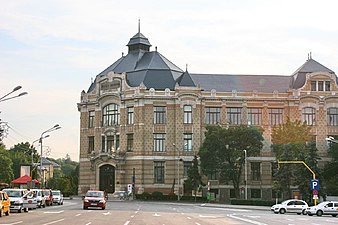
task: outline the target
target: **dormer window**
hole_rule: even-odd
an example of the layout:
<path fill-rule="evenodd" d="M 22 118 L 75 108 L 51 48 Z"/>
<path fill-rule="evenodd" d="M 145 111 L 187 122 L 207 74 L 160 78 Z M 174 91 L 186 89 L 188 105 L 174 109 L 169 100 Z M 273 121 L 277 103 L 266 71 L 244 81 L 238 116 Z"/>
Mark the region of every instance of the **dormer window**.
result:
<path fill-rule="evenodd" d="M 330 91 L 331 89 L 330 81 L 311 81 L 311 91 Z"/>

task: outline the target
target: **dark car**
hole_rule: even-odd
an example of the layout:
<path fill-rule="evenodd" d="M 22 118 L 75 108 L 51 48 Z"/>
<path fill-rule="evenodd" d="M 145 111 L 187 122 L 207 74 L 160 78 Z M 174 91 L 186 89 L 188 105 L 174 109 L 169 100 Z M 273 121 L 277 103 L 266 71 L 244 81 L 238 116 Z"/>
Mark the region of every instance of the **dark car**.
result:
<path fill-rule="evenodd" d="M 88 207 L 97 207 L 102 209 L 103 210 L 105 209 L 106 205 L 106 195 L 104 191 L 102 191 L 88 190 L 83 200 L 83 209 L 88 209 Z"/>

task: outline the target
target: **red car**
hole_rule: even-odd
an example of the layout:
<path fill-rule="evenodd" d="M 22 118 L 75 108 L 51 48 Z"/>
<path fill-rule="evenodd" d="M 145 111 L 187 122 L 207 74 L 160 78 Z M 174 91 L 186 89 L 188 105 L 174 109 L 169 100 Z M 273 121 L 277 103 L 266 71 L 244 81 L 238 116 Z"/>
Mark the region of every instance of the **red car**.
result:
<path fill-rule="evenodd" d="M 104 191 L 102 191 L 88 190 L 83 200 L 83 209 L 88 209 L 88 207 L 97 207 L 102 209 L 103 210 L 105 209 L 106 205 L 106 196 Z"/>

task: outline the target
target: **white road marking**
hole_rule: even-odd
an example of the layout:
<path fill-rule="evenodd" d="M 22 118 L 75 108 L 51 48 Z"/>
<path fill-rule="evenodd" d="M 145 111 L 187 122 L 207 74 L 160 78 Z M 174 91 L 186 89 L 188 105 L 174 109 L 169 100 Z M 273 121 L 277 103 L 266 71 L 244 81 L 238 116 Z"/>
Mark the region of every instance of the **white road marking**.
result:
<path fill-rule="evenodd" d="M 127 225 L 131 222 L 129 221 L 125 221 L 127 222 L 123 225 Z"/>
<path fill-rule="evenodd" d="M 0 224 L 1 225 L 13 225 L 22 223 L 24 221 L 20 221 L 16 222 L 8 224 Z"/>
<path fill-rule="evenodd" d="M 61 219 L 59 220 L 54 221 L 47 223 L 46 223 L 42 225 L 47 225 L 57 223 L 63 221 L 65 219 Z"/>
<path fill-rule="evenodd" d="M 92 223 L 90 222 L 85 225 L 90 225 Z"/>
<path fill-rule="evenodd" d="M 268 225 L 257 221 L 255 221 L 248 219 L 242 218 L 232 215 L 226 215 L 229 217 L 239 220 L 247 222 L 252 224 L 261 225 Z"/>
<path fill-rule="evenodd" d="M 156 213 L 155 212 L 154 216 L 159 217 L 160 215 Z"/>
<path fill-rule="evenodd" d="M 60 210 L 62 211 L 51 211 L 50 212 L 48 211 L 43 213 L 48 214 L 58 214 L 64 212 L 64 210 Z"/>
<path fill-rule="evenodd" d="M 187 219 L 191 220 L 191 217 L 187 217 Z"/>
<path fill-rule="evenodd" d="M 197 225 L 201 225 L 200 224 L 196 222 L 195 224 Z"/>
<path fill-rule="evenodd" d="M 135 215 L 131 215 L 131 218 L 134 218 Z"/>
<path fill-rule="evenodd" d="M 82 214 L 77 214 L 75 215 L 76 217 L 81 215 Z"/>
<path fill-rule="evenodd" d="M 111 214 L 109 211 L 105 213 L 103 213 L 103 215 L 107 215 Z"/>
<path fill-rule="evenodd" d="M 224 216 L 209 216 L 199 215 L 199 217 L 204 218 L 220 218 Z"/>

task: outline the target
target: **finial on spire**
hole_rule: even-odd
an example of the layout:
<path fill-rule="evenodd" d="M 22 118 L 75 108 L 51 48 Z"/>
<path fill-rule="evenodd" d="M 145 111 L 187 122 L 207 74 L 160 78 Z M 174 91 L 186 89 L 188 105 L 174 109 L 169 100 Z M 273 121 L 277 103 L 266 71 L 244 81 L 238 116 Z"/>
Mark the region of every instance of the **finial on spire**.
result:
<path fill-rule="evenodd" d="M 140 19 L 139 17 L 138 24 L 138 33 L 140 33 Z"/>
<path fill-rule="evenodd" d="M 186 64 L 186 71 L 188 71 L 188 64 Z"/>
<path fill-rule="evenodd" d="M 312 59 L 312 52 L 310 52 L 310 59 Z"/>

